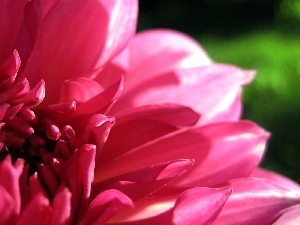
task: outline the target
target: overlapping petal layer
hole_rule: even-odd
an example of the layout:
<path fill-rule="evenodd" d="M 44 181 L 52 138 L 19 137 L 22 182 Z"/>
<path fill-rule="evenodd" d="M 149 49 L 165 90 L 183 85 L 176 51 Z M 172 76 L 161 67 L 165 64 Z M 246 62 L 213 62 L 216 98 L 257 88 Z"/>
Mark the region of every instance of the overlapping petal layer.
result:
<path fill-rule="evenodd" d="M 145 31 L 135 35 L 138 5 L 136 0 L 41 0 L 14 1 L 0 0 L 0 74 L 0 211 L 2 224 L 84 224 L 177 224 L 271 224 L 282 224 L 297 220 L 300 189 L 299 185 L 279 175 L 257 168 L 262 157 L 269 134 L 254 123 L 240 120 L 241 108 L 241 94 L 243 87 L 253 79 L 254 72 L 228 65 L 214 63 L 196 41 L 184 34 L 164 29 Z"/>

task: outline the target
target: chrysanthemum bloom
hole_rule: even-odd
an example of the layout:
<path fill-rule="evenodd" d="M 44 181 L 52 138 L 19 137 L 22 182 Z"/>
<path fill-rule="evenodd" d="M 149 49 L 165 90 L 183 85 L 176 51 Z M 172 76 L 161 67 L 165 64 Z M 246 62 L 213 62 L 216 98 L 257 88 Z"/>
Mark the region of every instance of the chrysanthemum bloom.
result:
<path fill-rule="evenodd" d="M 0 21 L 0 148 L 1 152 L 0 173 L 0 208 L 2 224 L 205 224 L 212 222 L 230 224 L 247 222 L 253 224 L 262 219 L 266 225 L 294 212 L 289 207 L 299 203 L 298 186 L 277 177 L 273 179 L 256 168 L 262 157 L 268 133 L 250 121 L 240 121 L 241 105 L 240 98 L 242 87 L 252 80 L 254 73 L 232 66 L 213 63 L 197 43 L 185 35 L 170 30 L 153 30 L 134 35 L 137 15 L 137 2 L 133 0 L 63 0 L 31 1 L 1 0 Z M 251 215 L 244 220 L 246 211 Z M 256 205 L 264 211 L 254 210 Z M 269 200 L 269 205 L 262 204 Z"/>

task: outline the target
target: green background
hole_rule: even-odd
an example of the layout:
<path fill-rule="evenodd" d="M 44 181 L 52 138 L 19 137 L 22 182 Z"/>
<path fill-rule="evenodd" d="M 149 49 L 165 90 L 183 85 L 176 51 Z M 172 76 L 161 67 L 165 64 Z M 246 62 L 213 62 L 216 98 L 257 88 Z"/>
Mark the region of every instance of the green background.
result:
<path fill-rule="evenodd" d="M 140 0 L 140 8 L 138 30 L 153 28 L 172 28 L 189 34 L 199 41 L 214 61 L 233 64 L 244 68 L 257 70 L 257 75 L 253 83 L 246 87 L 243 97 L 244 105 L 243 117 L 254 121 L 262 126 L 272 134 L 262 166 L 279 172 L 290 177 L 296 181 L 300 182 L 300 103 L 300 4 L 300 0 L 205 0 L 201 1 L 193 0 Z"/>

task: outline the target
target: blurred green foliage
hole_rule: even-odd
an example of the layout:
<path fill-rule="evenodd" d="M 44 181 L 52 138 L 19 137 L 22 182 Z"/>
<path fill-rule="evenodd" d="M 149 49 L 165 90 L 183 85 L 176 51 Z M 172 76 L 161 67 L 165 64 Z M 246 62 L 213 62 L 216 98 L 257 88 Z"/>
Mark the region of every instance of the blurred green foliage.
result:
<path fill-rule="evenodd" d="M 139 30 L 150 28 L 165 27 L 183 31 L 198 39 L 214 61 L 233 64 L 248 69 L 254 69 L 258 72 L 255 80 L 244 90 L 244 118 L 252 120 L 271 132 L 272 136 L 269 142 L 267 153 L 263 162 L 262 166 L 282 173 L 300 182 L 300 76 L 300 0 L 226 0 L 212 0 L 194 1 L 190 0 L 146 1 L 140 0 L 140 11 Z"/>

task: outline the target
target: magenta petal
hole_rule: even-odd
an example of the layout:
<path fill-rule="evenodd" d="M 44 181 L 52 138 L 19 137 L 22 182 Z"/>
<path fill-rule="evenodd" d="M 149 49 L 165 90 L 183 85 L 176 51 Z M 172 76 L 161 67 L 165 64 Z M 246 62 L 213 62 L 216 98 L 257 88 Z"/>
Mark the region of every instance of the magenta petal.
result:
<path fill-rule="evenodd" d="M 4 224 L 14 224 L 15 221 L 17 217 L 17 215 L 14 208 L 16 207 L 16 202 L 3 186 L 0 185 L 0 207 L 1 223 Z"/>
<path fill-rule="evenodd" d="M 137 18 L 138 4 L 137 0 L 119 0 L 115 1 L 107 0 L 101 0 L 102 5 L 105 7 L 110 19 L 106 32 L 106 40 L 105 45 L 102 51 L 101 59 L 97 63 L 98 65 L 102 65 L 119 53 L 125 46 L 129 41 L 134 34 L 136 29 L 137 22 Z"/>
<path fill-rule="evenodd" d="M 206 188 L 195 188 L 187 190 L 179 195 L 174 195 L 156 196 L 145 198 L 135 202 L 135 207 L 132 209 L 124 209 L 114 216 L 109 222 L 117 225 L 137 225 L 141 224 L 148 225 L 156 224 L 177 225 L 185 224 L 189 225 L 200 224 L 209 224 L 219 212 L 222 208 L 231 191 L 230 186 L 225 188 L 214 189 Z"/>
<path fill-rule="evenodd" d="M 49 221 L 50 220 L 51 212 L 52 210 L 48 199 L 44 196 L 40 194 L 37 194 L 30 202 L 22 212 L 16 225 L 38 225 L 45 224 L 45 221 Z"/>
<path fill-rule="evenodd" d="M 12 53 L 15 47 L 15 43 L 23 21 L 24 11 L 25 5 L 30 1 L 28 0 L 1 0 L 0 3 L 1 7 L 0 8 L 0 50 L 1 54 L 0 55 L 0 65 L 9 58 L 9 57 Z"/>
<path fill-rule="evenodd" d="M 95 114 L 88 120 L 85 126 L 86 126 L 84 132 L 80 138 L 77 140 L 83 143 L 92 143 L 96 145 L 97 149 L 98 152 L 101 152 L 104 144 L 106 141 L 109 134 L 111 128 L 114 124 L 115 120 L 111 117 L 107 117 L 101 114 Z M 97 162 L 100 156 L 98 153 L 97 158 Z"/>
<path fill-rule="evenodd" d="M 295 225 L 300 224 L 300 205 L 295 205 L 297 206 L 293 206 L 283 211 L 285 212 L 280 216 L 278 220 L 271 224 L 274 225 Z"/>
<path fill-rule="evenodd" d="M 189 187 L 196 185 L 213 185 L 224 182 L 231 179 L 249 176 L 252 171 L 260 161 L 264 150 L 264 146 L 268 136 L 266 132 L 256 125 L 250 122 L 242 121 L 243 122 L 213 124 L 213 125 L 189 129 L 169 134 L 138 147 L 108 162 L 100 162 L 96 168 L 95 175 L 100 180 L 102 180 L 139 169 L 162 162 L 170 161 L 180 159 L 195 159 L 194 166 L 179 180 L 174 185 Z M 133 163 L 123 163 L 129 161 Z M 237 155 L 240 157 L 232 157 Z"/>
<path fill-rule="evenodd" d="M 98 193 L 107 189 L 116 189 L 124 193 L 134 201 L 141 198 L 154 193 L 159 190 L 175 178 L 181 176 L 192 166 L 193 162 L 192 160 L 178 160 L 176 161 L 163 163 L 151 166 L 147 168 L 135 171 L 131 173 L 121 175 L 117 177 L 101 182 L 97 182 L 97 176 L 95 179 L 92 190 L 95 196 Z"/>
<path fill-rule="evenodd" d="M 139 33 L 133 38 L 128 47 L 130 59 L 126 79 L 126 88 L 127 90 L 152 77 L 157 76 L 168 71 L 176 70 L 180 68 L 188 68 L 211 64 L 211 61 L 200 45 L 194 40 L 185 34 L 175 31 L 164 29 L 158 29 L 154 30 L 150 30 Z"/>
<path fill-rule="evenodd" d="M 21 63 L 19 55 L 17 51 L 15 50 L 13 53 L 4 63 L 0 64 L 0 89 L 4 90 L 7 87 L 13 84 L 13 81 L 14 83 L 18 71 Z"/>
<path fill-rule="evenodd" d="M 179 105 L 173 104 L 156 104 L 154 105 L 150 105 L 136 108 L 118 113 L 115 117 L 118 121 L 118 124 L 124 123 L 131 120 L 137 120 L 143 118 L 150 120 L 154 120 L 163 122 L 174 126 L 183 127 L 195 125 L 198 120 L 200 115 L 195 112 L 190 108 Z"/>
<path fill-rule="evenodd" d="M 42 77 L 47 84 L 46 89 L 47 95 L 44 104 L 58 100 L 59 93 L 52 90 L 57 90 L 58 85 L 65 80 L 84 76 L 93 72 L 105 63 L 115 54 L 121 50 L 135 31 L 137 10 L 137 2 L 134 0 L 109 1 L 105 0 L 81 0 L 77 1 L 56 1 L 43 19 L 40 32 L 32 55 L 32 59 L 29 59 L 27 65 L 22 74 L 22 76 L 28 77 L 31 83 L 36 84 Z"/>
<path fill-rule="evenodd" d="M 78 78 L 76 79 L 68 80 L 63 83 L 61 90 L 61 94 L 59 102 L 62 102 L 75 101 L 78 103 L 83 103 L 89 100 L 98 94 L 103 91 L 103 88 L 96 82 L 90 79 L 84 78 Z"/>
<path fill-rule="evenodd" d="M 210 224 L 217 216 L 221 210 L 225 203 L 231 192 L 231 188 L 229 187 L 219 189 L 199 188 L 190 189 L 184 192 L 180 195 L 176 201 L 173 212 L 172 217 L 172 225 L 180 225 L 182 224 L 189 225 L 202 224 L 200 225 Z"/>
<path fill-rule="evenodd" d="M 85 215 L 83 220 L 82 225 L 89 225 L 104 224 L 117 212 L 121 209 L 125 207 L 133 207 L 133 204 L 131 200 L 125 195 L 121 192 L 116 190 L 111 189 L 113 190 L 108 190 L 98 195 L 91 203 Z"/>
<path fill-rule="evenodd" d="M 122 75 L 116 82 L 107 88 L 102 92 L 94 96 L 94 97 L 83 103 L 78 106 L 77 109 L 73 115 L 72 114 L 73 117 L 85 115 L 89 115 L 97 113 L 105 113 L 114 103 L 120 95 L 123 89 L 124 81 L 124 79 Z"/>
<path fill-rule="evenodd" d="M 217 219 L 213 223 L 213 225 L 226 224 L 242 225 L 247 224 L 269 224 L 279 217 L 280 211 L 295 204 L 300 203 L 300 195 L 292 191 L 283 188 L 269 181 L 263 179 L 247 178 L 229 182 L 233 191 L 223 208 Z"/>
<path fill-rule="evenodd" d="M 113 108 L 114 112 L 129 108 L 152 104 L 172 103 L 190 107 L 201 115 L 201 120 L 198 122 L 202 125 L 212 122 L 225 121 L 235 121 L 240 118 L 241 108 L 240 93 L 241 95 L 242 86 L 248 83 L 254 76 L 254 71 L 245 71 L 239 68 L 227 65 L 216 64 L 205 66 L 189 69 L 178 69 L 174 71 L 168 71 L 168 73 L 160 74 L 160 76 L 148 79 L 137 86 L 125 91 Z"/>
<path fill-rule="evenodd" d="M 73 154 L 65 164 L 62 170 L 61 178 L 63 183 L 66 183 L 66 186 L 68 186 L 72 195 L 72 204 L 73 212 L 75 212 L 74 219 L 79 219 L 83 214 L 86 209 L 91 190 L 91 184 L 94 178 L 94 170 L 96 150 L 96 146 L 90 144 L 90 145 L 87 144 L 82 146 L 77 150 Z"/>
<path fill-rule="evenodd" d="M 284 188 L 295 192 L 300 194 L 300 185 L 294 181 L 275 172 L 260 168 L 256 168 L 251 175 L 253 177 L 259 178 L 263 178 L 267 180 L 271 181 Z"/>
<path fill-rule="evenodd" d="M 112 128 L 108 139 L 101 154 L 99 160 L 106 161 L 111 159 L 130 150 L 155 139 L 172 132 L 180 128 L 193 125 L 199 120 L 199 115 L 189 108 L 177 105 L 165 104 L 163 105 L 154 105 L 136 108 L 131 110 L 121 112 L 115 116 L 116 120 L 116 124 Z"/>
<path fill-rule="evenodd" d="M 19 159 L 16 163 L 16 166 L 12 165 L 12 162 L 10 157 L 6 157 L 0 164 L 0 184 L 12 198 L 13 199 L 15 203 L 14 204 L 13 213 L 15 217 L 20 211 L 21 205 L 21 201 L 19 185 L 19 179 L 21 174 L 23 170 L 23 165 L 22 160 Z"/>
<path fill-rule="evenodd" d="M 66 225 L 70 224 L 71 204 L 71 194 L 66 188 L 62 188 L 56 195 L 52 203 L 52 213 L 51 218 L 50 225 Z"/>

